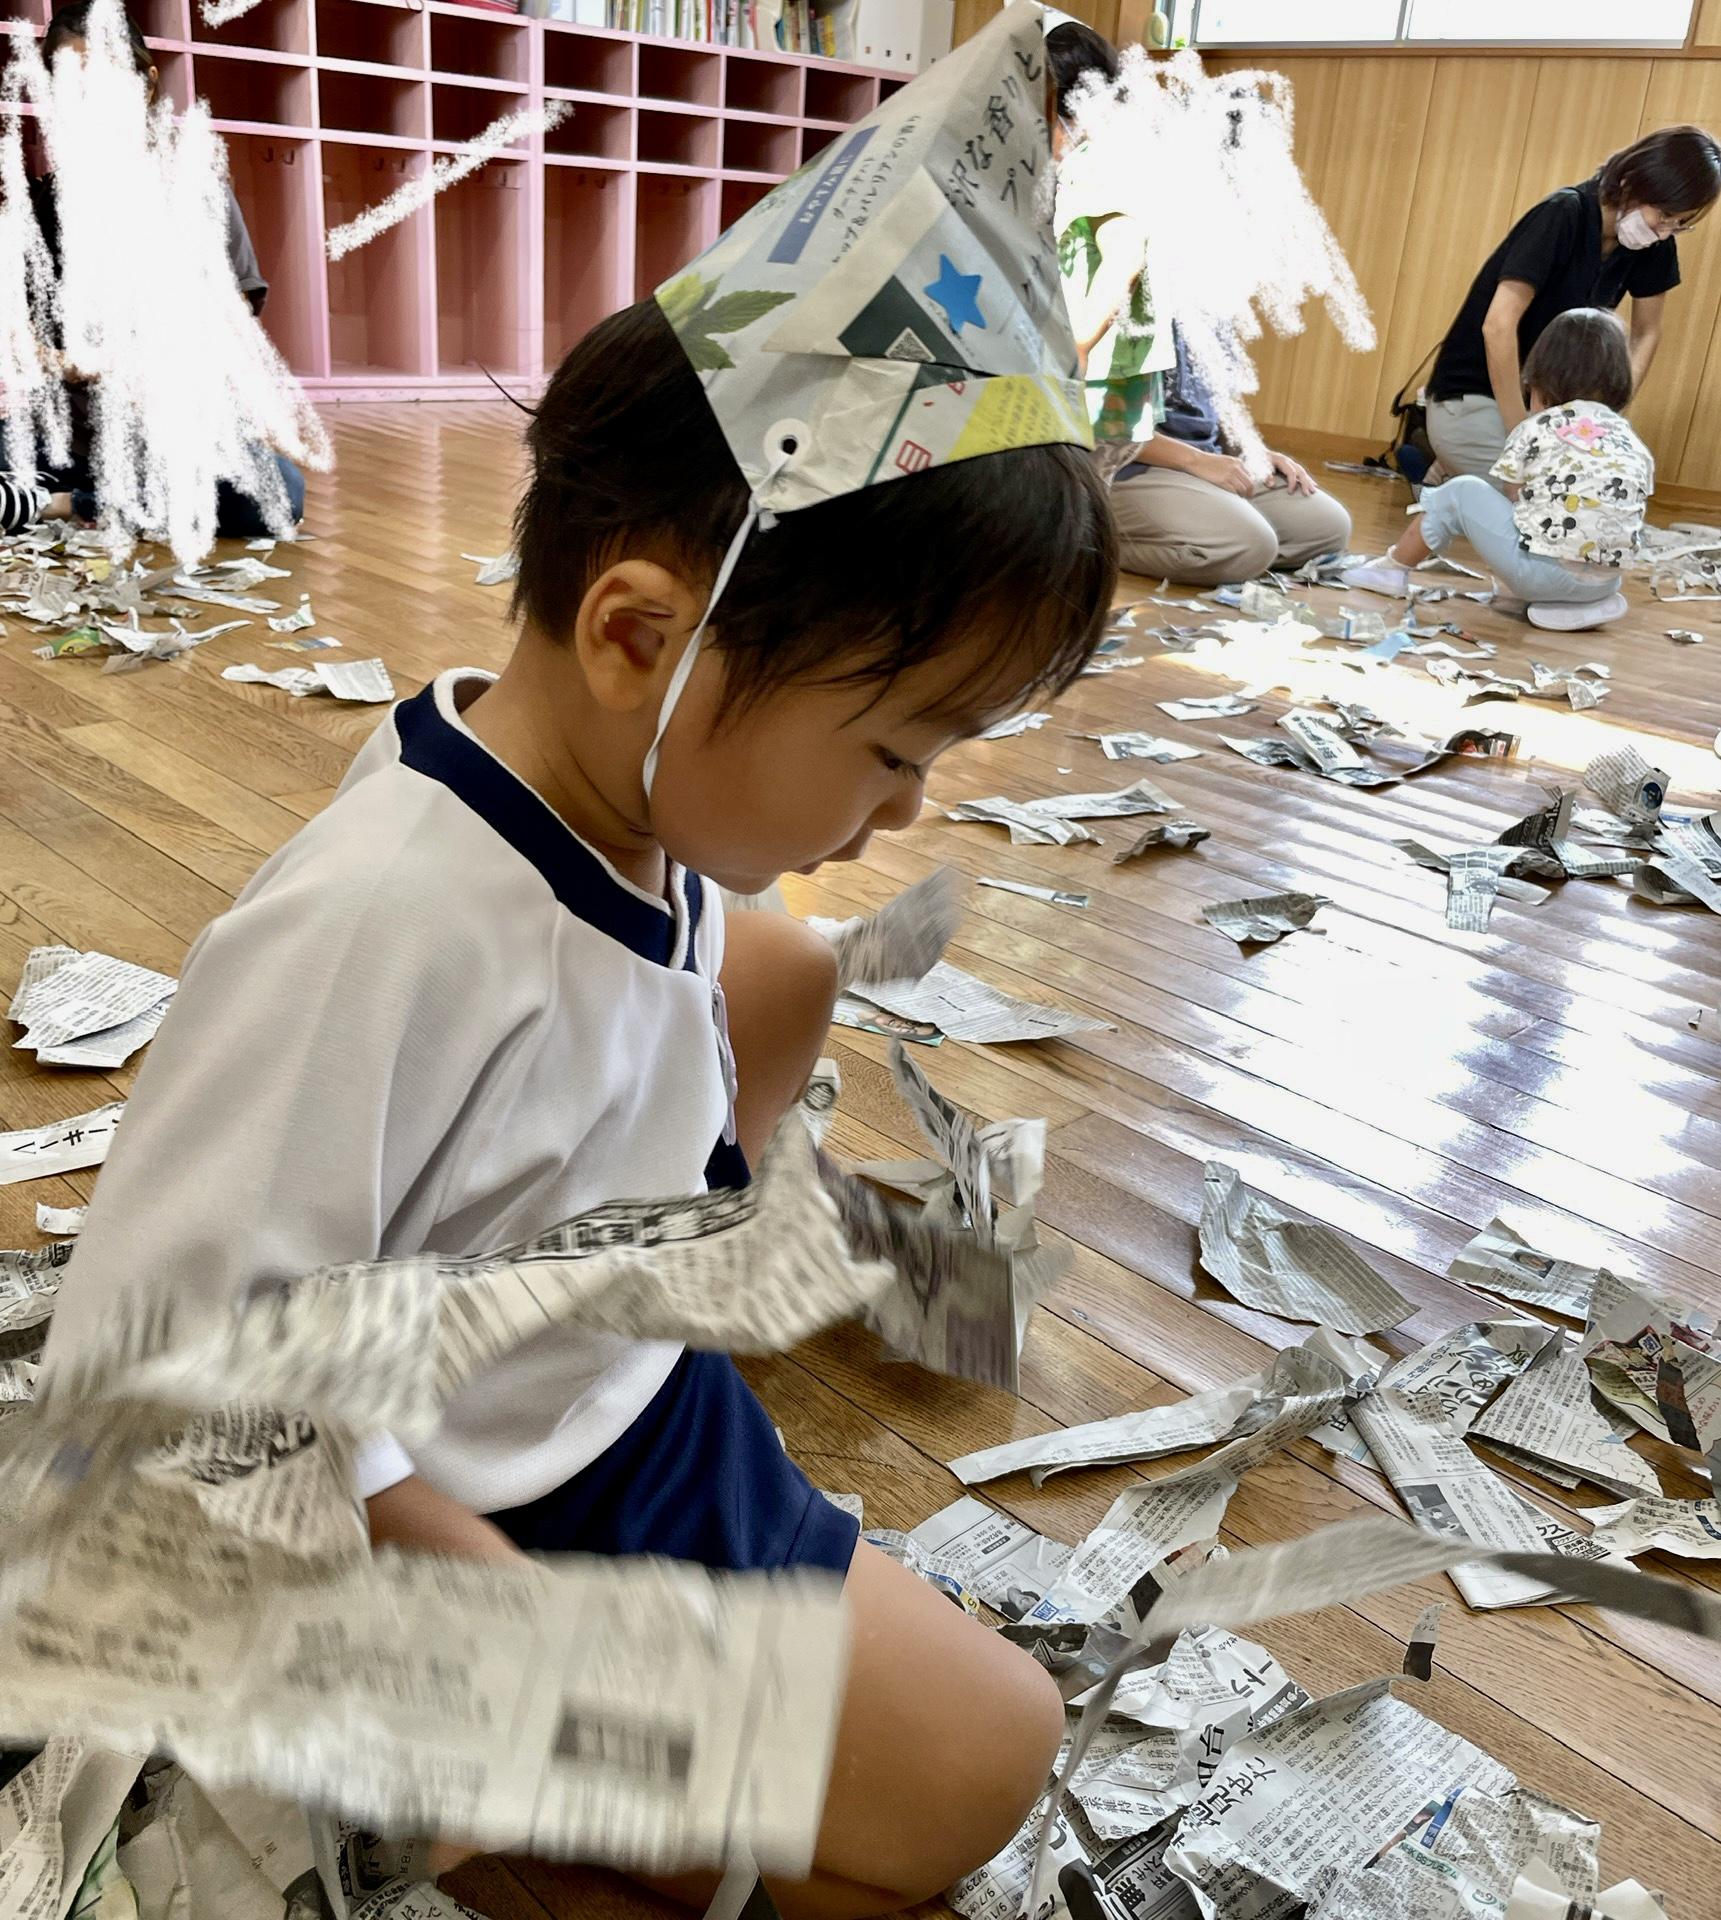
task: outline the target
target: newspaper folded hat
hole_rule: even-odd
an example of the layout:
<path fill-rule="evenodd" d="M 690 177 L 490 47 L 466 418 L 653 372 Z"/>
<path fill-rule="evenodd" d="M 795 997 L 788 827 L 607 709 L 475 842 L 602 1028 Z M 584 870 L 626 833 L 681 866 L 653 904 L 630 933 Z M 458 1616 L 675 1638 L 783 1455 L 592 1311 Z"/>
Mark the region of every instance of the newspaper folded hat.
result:
<path fill-rule="evenodd" d="M 656 299 L 706 386 L 708 401 L 762 511 L 790 510 L 977 455 L 1042 444 L 1092 445 L 1051 232 L 1042 7 L 1018 0 L 974 37 L 910 83 L 754 207 L 693 264 L 657 290 Z"/>

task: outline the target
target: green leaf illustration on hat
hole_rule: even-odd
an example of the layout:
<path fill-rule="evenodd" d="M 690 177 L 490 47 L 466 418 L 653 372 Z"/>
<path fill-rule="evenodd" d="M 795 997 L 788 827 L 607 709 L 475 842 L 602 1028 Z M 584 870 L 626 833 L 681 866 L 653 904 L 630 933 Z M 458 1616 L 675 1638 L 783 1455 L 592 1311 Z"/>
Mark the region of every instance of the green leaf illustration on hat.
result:
<path fill-rule="evenodd" d="M 703 384 L 707 401 L 761 509 L 784 512 L 972 457 L 1048 444 L 1094 444 L 1049 221 L 1051 160 L 1041 6 L 1016 0 L 979 32 L 887 100 L 749 210 L 702 256 L 659 288 L 656 299 Z"/>
<path fill-rule="evenodd" d="M 748 290 L 717 294 L 716 285 L 691 272 L 666 287 L 659 296 L 659 303 L 696 371 L 706 372 L 732 368 L 734 363 L 727 351 L 711 337 L 718 334 L 733 334 L 749 326 L 794 296 L 788 291 Z"/>

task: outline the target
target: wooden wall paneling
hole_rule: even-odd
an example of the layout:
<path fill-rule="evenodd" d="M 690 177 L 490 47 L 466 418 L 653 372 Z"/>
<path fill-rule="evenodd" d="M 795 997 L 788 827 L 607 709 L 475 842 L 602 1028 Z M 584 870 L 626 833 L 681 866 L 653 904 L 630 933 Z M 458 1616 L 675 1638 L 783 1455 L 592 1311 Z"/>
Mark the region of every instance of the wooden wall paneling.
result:
<path fill-rule="evenodd" d="M 1398 284 L 1388 324 L 1376 317 L 1383 341 L 1374 405 L 1374 426 L 1383 435 L 1390 432 L 1390 401 L 1428 349 L 1436 343 L 1458 308 L 1480 262 L 1481 237 L 1506 231 L 1514 215 L 1513 199 L 1537 83 L 1536 61 L 1480 57 L 1439 59 L 1413 189 L 1406 194 L 1409 235 L 1398 269 Z"/>
<path fill-rule="evenodd" d="M 1710 48 L 1721 47 L 1721 0 L 1700 0 L 1689 44 L 1695 48 Z"/>
<path fill-rule="evenodd" d="M 1668 484 L 1715 485 L 1717 465 L 1713 449 L 1716 387 L 1704 376 L 1711 363 L 1717 311 L 1721 304 L 1721 234 L 1707 222 L 1679 243 L 1681 285 L 1666 298 L 1664 337 L 1642 396 L 1632 407 L 1633 423 L 1656 455 L 1658 478 Z M 1653 61 L 1638 132 L 1684 123 L 1721 127 L 1721 61 L 1671 59 Z M 1693 480 L 1691 469 L 1705 472 L 1707 479 Z"/>
<path fill-rule="evenodd" d="M 1558 187 L 1573 184 L 1591 175 L 1608 155 L 1637 137 L 1653 62 L 1618 58 L 1557 56 L 1533 60 L 1540 73 L 1524 141 L 1514 197 L 1514 214 L 1520 213 Z M 1478 267 L 1505 229 L 1487 237 L 1477 254 Z"/>
<path fill-rule="evenodd" d="M 959 45 L 974 35 L 998 12 L 1002 10 L 1002 0 L 955 0 L 953 27 L 953 45 Z"/>
<path fill-rule="evenodd" d="M 1371 307 L 1379 339 L 1389 334 L 1397 301 L 1400 268 L 1410 240 L 1411 187 L 1424 137 L 1437 63 L 1434 58 L 1366 57 L 1340 56 L 1339 85 L 1324 140 L 1327 153 L 1316 195 Z M 1368 355 L 1354 354 L 1320 308 L 1308 313 L 1308 327 L 1296 355 L 1297 422 L 1330 432 L 1367 435 L 1377 430 L 1375 399 L 1384 358 L 1379 345 Z"/>
<path fill-rule="evenodd" d="M 1293 87 L 1294 150 L 1297 163 L 1317 203 L 1322 203 L 1332 144 L 1328 133 L 1336 118 L 1345 56 L 1240 54 L 1224 58 L 1208 56 L 1203 62 L 1208 73 L 1266 69 L 1285 75 Z M 1259 388 L 1250 406 L 1257 421 L 1280 421 L 1299 417 L 1293 401 L 1298 375 L 1310 350 L 1310 329 L 1331 328 L 1319 306 L 1304 309 L 1305 332 L 1285 337 L 1268 330 L 1250 349 L 1259 375 Z"/>

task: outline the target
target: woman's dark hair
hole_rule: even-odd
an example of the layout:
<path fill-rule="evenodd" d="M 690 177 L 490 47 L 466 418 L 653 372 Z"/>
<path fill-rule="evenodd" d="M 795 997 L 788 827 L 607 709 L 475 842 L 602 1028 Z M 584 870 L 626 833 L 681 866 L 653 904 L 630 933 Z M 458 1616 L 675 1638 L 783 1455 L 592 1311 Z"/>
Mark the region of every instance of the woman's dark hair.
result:
<path fill-rule="evenodd" d="M 1077 20 L 1059 23 L 1045 37 L 1045 47 L 1054 82 L 1057 114 L 1064 116 L 1067 99 L 1087 77 L 1097 72 L 1108 83 L 1116 83 L 1121 69 L 1120 55 L 1116 47 L 1090 26 Z"/>
<path fill-rule="evenodd" d="M 789 513 L 751 535 L 713 616 L 712 643 L 726 661 L 725 705 L 736 709 L 791 680 L 881 685 L 937 655 L 959 637 L 983 631 L 992 641 L 983 665 L 938 700 L 940 712 L 972 717 L 1005 712 L 1027 695 L 1060 691 L 1078 674 L 1100 636 L 1116 576 L 1116 546 L 1109 507 L 1088 455 L 1071 445 L 1048 445 L 979 456 L 886 481 Z M 625 544 L 710 583 L 747 508 L 748 488 L 683 349 L 655 301 L 648 299 L 601 322 L 561 363 L 536 410 L 527 436 L 533 471 L 514 520 L 520 564 L 512 610 L 553 639 L 570 633 L 586 589 Z"/>
<path fill-rule="evenodd" d="M 1534 391 L 1548 407 L 1578 400 L 1591 400 L 1620 412 L 1629 403 L 1633 389 L 1633 376 L 1626 330 L 1615 314 L 1600 308 L 1573 308 L 1556 316 L 1537 339 L 1522 367 L 1522 385 L 1526 404 Z"/>
<path fill-rule="evenodd" d="M 44 33 L 41 49 L 43 61 L 51 66 L 55 55 L 68 40 L 89 38 L 89 20 L 97 0 L 72 0 L 53 14 Z M 137 22 L 122 7 L 121 16 L 137 71 L 146 78 L 155 62 Z"/>
<path fill-rule="evenodd" d="M 1678 125 L 1651 132 L 1610 156 L 1595 176 L 1602 202 L 1617 209 L 1646 206 L 1675 217 L 1706 211 L 1721 195 L 1721 146 L 1707 131 L 1692 125 Z"/>

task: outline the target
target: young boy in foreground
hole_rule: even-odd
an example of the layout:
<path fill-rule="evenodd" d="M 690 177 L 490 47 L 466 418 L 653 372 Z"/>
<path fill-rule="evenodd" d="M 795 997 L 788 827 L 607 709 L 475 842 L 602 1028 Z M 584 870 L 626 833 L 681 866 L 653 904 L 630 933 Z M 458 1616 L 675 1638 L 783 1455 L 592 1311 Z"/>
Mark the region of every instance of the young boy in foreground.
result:
<path fill-rule="evenodd" d="M 953 200 L 935 218 L 938 267 L 903 269 L 882 320 L 898 330 L 916 291 L 952 302 L 951 340 L 922 302 L 915 324 L 943 350 L 857 366 L 860 384 L 890 389 L 878 445 L 914 425 L 916 459 L 736 536 L 757 502 L 694 365 L 712 365 L 710 315 L 764 314 L 799 295 L 750 292 L 705 306 L 706 344 L 689 345 L 687 282 L 602 324 L 567 358 L 531 428 L 532 477 L 517 517 L 519 643 L 501 676 L 452 670 L 396 709 L 359 755 L 333 804 L 274 856 L 195 947 L 100 1184 L 52 1336 L 57 1361 L 76 1355 L 120 1288 L 163 1288 L 217 1316 L 257 1288 L 326 1264 L 429 1250 L 466 1255 L 510 1244 L 598 1202 L 738 1182 L 804 1084 L 827 1031 L 836 981 L 828 947 L 798 922 L 749 913 L 725 931 L 717 887 L 755 894 L 784 872 L 860 856 L 872 834 L 914 821 L 931 762 L 999 717 L 1070 682 L 1096 643 L 1116 571 L 1105 499 L 1042 371 L 1052 352 L 1032 327 L 992 328 L 981 378 L 961 379 L 963 332 L 1012 312 L 1006 243 L 1050 251 L 1025 212 L 993 212 L 981 251 Z M 359 1471 L 374 1541 L 487 1557 L 533 1550 L 667 1554 L 723 1569 L 823 1566 L 846 1576 L 854 1652 L 813 1876 L 776 1896 L 789 1914 L 857 1916 L 931 1897 L 1006 1843 L 1043 1786 L 1064 1724 L 1059 1696 L 1041 1668 L 876 1552 L 785 1456 L 762 1409 L 725 1356 L 553 1331 L 464 1388 L 411 1459 L 385 1435 L 365 1447 Z M 947 92 L 964 60 L 993 62 L 982 100 L 1039 80 L 1037 15 L 1018 7 L 935 73 Z M 849 414 L 774 436 L 848 462 L 856 444 Z M 827 203 L 795 181 L 766 217 L 813 220 Z M 826 376 L 811 352 L 782 413 Z M 753 369 L 775 404 L 776 363 L 761 353 Z"/>

